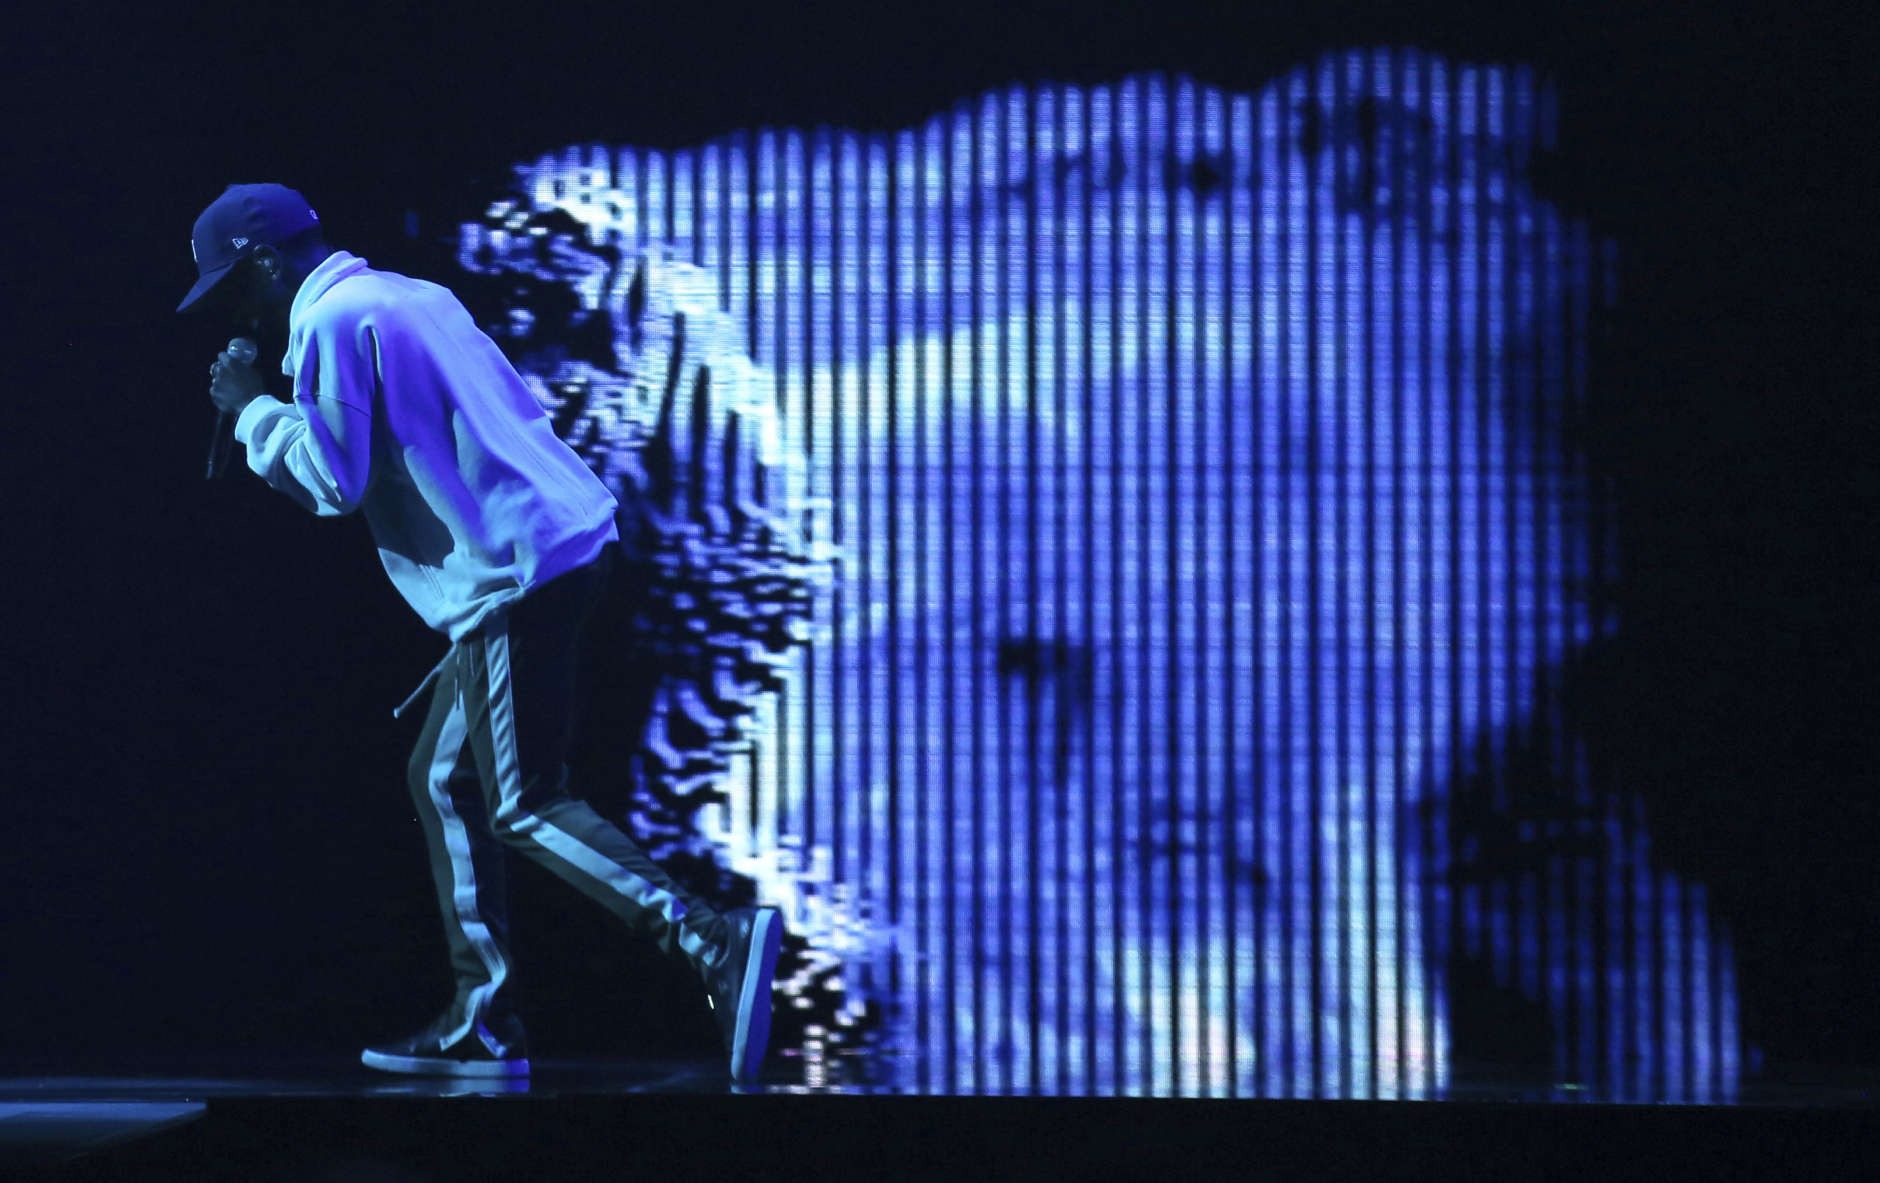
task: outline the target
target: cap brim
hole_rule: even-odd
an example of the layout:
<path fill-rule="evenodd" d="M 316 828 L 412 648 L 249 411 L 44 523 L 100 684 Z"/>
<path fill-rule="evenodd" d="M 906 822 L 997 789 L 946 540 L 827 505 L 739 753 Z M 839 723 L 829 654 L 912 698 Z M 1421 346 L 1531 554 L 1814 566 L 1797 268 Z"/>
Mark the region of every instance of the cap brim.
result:
<path fill-rule="evenodd" d="M 204 297 L 224 279 L 236 264 L 232 262 L 204 273 L 199 278 L 176 308 L 179 313 L 187 311 L 198 304 Z"/>

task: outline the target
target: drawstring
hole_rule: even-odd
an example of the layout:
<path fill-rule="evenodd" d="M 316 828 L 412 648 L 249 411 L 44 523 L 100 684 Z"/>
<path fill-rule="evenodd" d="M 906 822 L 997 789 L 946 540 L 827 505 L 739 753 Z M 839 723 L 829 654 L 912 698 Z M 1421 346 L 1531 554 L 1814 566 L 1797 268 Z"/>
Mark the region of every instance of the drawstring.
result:
<path fill-rule="evenodd" d="M 445 654 L 408 698 L 393 711 L 394 719 L 400 718 L 435 683 L 463 640 L 467 640 L 486 628 L 490 622 L 502 619 L 509 609 L 510 601 L 503 601 L 490 605 L 469 623 L 468 627 L 457 642 L 453 642 Z"/>
<path fill-rule="evenodd" d="M 422 696 L 431 688 L 440 676 L 455 650 L 454 644 L 430 671 L 408 698 L 392 712 L 394 719 L 400 718 Z"/>

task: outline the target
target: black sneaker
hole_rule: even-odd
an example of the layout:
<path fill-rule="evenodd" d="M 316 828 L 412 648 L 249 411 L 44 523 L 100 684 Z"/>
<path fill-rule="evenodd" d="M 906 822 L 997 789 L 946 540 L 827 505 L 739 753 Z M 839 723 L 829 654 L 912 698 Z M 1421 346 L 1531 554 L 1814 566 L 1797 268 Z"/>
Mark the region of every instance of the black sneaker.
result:
<path fill-rule="evenodd" d="M 501 1024 L 512 1032 L 510 1039 L 499 1038 L 481 1021 L 449 1045 L 444 1043 L 462 1023 L 439 1019 L 417 1034 L 401 1040 L 363 1050 L 360 1062 L 371 1068 L 397 1073 L 465 1077 L 513 1077 L 529 1075 L 526 1041 L 517 1022 Z"/>
<path fill-rule="evenodd" d="M 757 1076 L 767 1049 L 771 1017 L 771 989 L 783 931 L 780 913 L 774 908 L 743 908 L 723 915 L 727 930 L 726 954 L 720 966 L 704 974 L 706 988 L 728 1056 L 733 1080 L 751 1080 Z"/>

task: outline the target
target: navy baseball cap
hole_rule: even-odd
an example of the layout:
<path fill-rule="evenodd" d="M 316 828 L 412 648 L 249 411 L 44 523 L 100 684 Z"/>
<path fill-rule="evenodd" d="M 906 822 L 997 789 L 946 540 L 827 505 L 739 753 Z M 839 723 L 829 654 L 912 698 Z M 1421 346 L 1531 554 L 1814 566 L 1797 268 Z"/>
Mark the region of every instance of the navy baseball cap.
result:
<path fill-rule="evenodd" d="M 232 184 L 196 219 L 192 239 L 192 249 L 200 276 L 176 309 L 185 312 L 211 291 L 256 244 L 278 245 L 283 240 L 319 225 L 318 216 L 298 192 L 278 184 Z"/>

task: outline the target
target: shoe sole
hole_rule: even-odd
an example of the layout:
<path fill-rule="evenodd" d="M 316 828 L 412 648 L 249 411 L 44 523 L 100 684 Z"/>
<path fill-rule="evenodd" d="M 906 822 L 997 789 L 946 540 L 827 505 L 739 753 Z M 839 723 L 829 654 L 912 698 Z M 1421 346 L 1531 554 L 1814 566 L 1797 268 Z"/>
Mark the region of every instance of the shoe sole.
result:
<path fill-rule="evenodd" d="M 487 1078 L 526 1076 L 531 1071 L 527 1059 L 483 1061 L 463 1061 L 432 1057 L 411 1057 L 366 1050 L 361 1054 L 361 1062 L 366 1066 L 383 1071 L 403 1074 Z"/>
<path fill-rule="evenodd" d="M 782 933 L 779 913 L 774 909 L 760 909 L 756 915 L 751 938 L 752 959 L 747 962 L 742 980 L 733 1045 L 732 1074 L 734 1079 L 749 1080 L 757 1076 L 766 1052 L 771 1020 L 771 991 Z"/>

